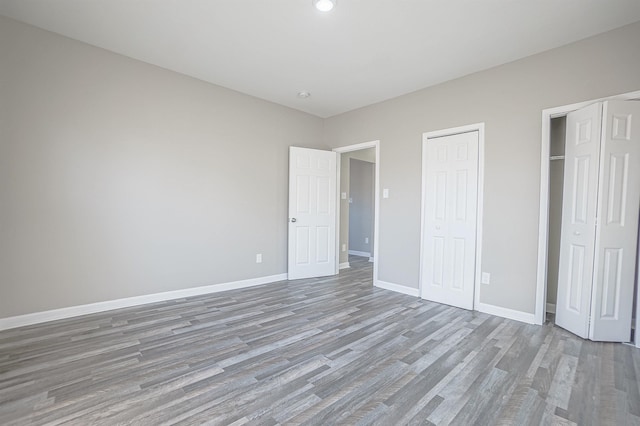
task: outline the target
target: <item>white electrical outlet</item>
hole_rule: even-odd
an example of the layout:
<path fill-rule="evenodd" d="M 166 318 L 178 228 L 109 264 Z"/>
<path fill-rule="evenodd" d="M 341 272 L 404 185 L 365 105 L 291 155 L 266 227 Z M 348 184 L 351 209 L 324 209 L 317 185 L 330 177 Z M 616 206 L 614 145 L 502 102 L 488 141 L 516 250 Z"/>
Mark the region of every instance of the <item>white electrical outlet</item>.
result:
<path fill-rule="evenodd" d="M 490 273 L 486 272 L 482 272 L 481 279 L 481 283 L 484 284 L 490 284 Z"/>
<path fill-rule="evenodd" d="M 346 244 L 342 244 L 341 251 L 344 252 L 346 251 Z"/>
<path fill-rule="evenodd" d="M 256 263 L 262 263 L 262 254 L 258 253 L 260 254 L 256 254 Z"/>
<path fill-rule="evenodd" d="M 368 244 L 369 242 L 369 238 L 367 237 L 365 237 L 365 244 Z"/>

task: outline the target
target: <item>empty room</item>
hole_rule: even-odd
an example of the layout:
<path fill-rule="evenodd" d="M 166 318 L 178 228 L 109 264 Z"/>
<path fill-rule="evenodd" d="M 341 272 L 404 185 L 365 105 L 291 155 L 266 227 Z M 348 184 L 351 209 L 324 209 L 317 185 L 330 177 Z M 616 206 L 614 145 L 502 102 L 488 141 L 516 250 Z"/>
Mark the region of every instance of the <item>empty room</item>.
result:
<path fill-rule="evenodd" d="M 0 425 L 448 425 L 640 425 L 640 236 L 640 1 L 631 0 L 0 0 Z"/>

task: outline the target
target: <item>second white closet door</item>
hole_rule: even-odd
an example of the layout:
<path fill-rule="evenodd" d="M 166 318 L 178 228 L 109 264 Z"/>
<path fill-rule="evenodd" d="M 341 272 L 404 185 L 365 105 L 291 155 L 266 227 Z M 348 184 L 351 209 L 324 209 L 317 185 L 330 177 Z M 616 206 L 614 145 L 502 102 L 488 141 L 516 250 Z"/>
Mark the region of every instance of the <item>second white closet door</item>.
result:
<path fill-rule="evenodd" d="M 590 340 L 624 342 L 630 341 L 637 252 L 638 220 L 640 206 L 640 101 L 606 101 L 603 107 L 603 125 L 598 200 L 598 224 L 596 230 L 595 270 L 591 310 Z"/>
<path fill-rule="evenodd" d="M 638 222 L 640 211 L 640 102 L 628 101 L 607 101 L 573 112 L 567 116 L 567 124 L 562 222 L 556 314 L 556 324 L 584 338 L 601 341 L 625 342 L 630 340 L 637 251 Z"/>
<path fill-rule="evenodd" d="M 583 338 L 588 338 L 590 308 L 594 259 L 598 177 L 602 105 L 597 103 L 567 115 L 562 219 L 556 315 L 556 324 Z"/>

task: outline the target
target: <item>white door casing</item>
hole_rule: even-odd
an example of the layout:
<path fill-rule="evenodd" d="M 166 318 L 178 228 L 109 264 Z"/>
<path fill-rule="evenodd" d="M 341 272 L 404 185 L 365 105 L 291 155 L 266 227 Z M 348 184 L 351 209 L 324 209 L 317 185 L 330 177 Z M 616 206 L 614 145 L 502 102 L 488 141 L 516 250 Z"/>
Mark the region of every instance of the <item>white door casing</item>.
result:
<path fill-rule="evenodd" d="M 468 132 L 438 137 L 425 137 L 423 144 L 423 168 L 425 175 L 423 226 L 423 249 L 421 275 L 421 298 L 467 309 L 473 309 L 475 276 L 478 186 L 479 131 Z"/>
<path fill-rule="evenodd" d="M 337 156 L 336 152 L 294 147 L 290 147 L 289 158 L 289 205 L 288 248 L 288 278 L 293 279 L 335 275 L 336 271 L 336 182 L 336 162 Z"/>
<path fill-rule="evenodd" d="M 589 338 L 593 340 L 604 341 L 627 342 L 631 337 L 631 330 L 637 247 L 638 221 L 640 206 L 640 101 L 606 101 L 603 106 L 603 116 L 600 161 L 600 173 L 598 191 L 598 222 L 596 227 L 594 280 Z"/>
<path fill-rule="evenodd" d="M 556 324 L 583 338 L 587 338 L 588 334 L 594 258 L 597 194 L 602 106 L 599 102 L 567 115 L 561 235 L 556 313 Z"/>

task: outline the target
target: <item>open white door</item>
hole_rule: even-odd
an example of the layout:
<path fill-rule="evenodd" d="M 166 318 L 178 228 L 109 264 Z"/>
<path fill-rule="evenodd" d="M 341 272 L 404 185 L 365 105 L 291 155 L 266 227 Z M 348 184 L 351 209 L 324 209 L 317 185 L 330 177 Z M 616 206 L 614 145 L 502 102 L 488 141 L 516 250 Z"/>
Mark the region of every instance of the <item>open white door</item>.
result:
<path fill-rule="evenodd" d="M 565 161 L 563 193 L 563 202 L 556 316 L 556 324 L 583 338 L 587 338 L 588 334 L 594 258 L 597 195 L 602 106 L 598 103 L 568 114 L 566 124 Z"/>
<path fill-rule="evenodd" d="M 639 208 L 640 204 L 640 102 L 628 101 L 606 101 L 603 107 L 603 123 L 601 157 L 601 172 L 599 182 L 598 224 L 596 233 L 595 282 L 593 289 L 592 318 L 590 330 L 590 339 L 602 341 L 628 342 L 631 338 L 631 330 L 637 246 Z"/>
<path fill-rule="evenodd" d="M 631 101 L 607 101 L 570 113 L 567 117 L 562 225 L 556 315 L 556 324 L 580 336 L 591 340 L 625 342 L 630 340 L 637 251 L 638 221 L 640 210 L 640 103 Z"/>
<path fill-rule="evenodd" d="M 421 283 L 421 298 L 467 309 L 473 309 L 475 274 L 478 181 L 479 131 L 473 131 L 453 135 L 424 139 L 423 144 L 423 172 L 425 176 L 423 224 L 423 245 Z"/>
<path fill-rule="evenodd" d="M 290 147 L 289 164 L 289 218 L 288 241 L 288 278 L 293 279 L 336 275 L 336 239 L 336 164 L 337 156 L 336 152 L 294 147 Z"/>

